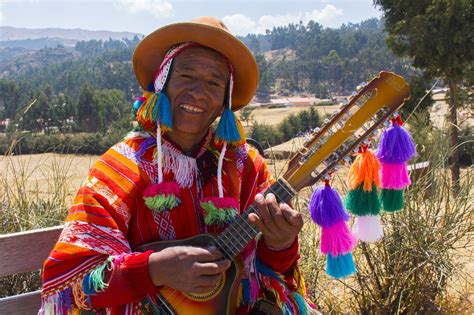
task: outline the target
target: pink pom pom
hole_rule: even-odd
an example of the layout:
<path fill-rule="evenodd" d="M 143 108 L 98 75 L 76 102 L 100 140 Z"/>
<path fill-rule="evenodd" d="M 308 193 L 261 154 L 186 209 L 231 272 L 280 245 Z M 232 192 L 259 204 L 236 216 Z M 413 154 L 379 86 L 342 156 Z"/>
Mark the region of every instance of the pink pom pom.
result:
<path fill-rule="evenodd" d="M 230 208 L 239 209 L 239 204 L 237 200 L 235 198 L 231 197 L 221 197 L 223 198 L 215 197 L 206 197 L 200 202 L 203 203 L 212 202 L 215 207 L 219 209 L 226 209 Z"/>
<path fill-rule="evenodd" d="M 178 197 L 180 196 L 180 189 L 177 183 L 175 182 L 163 182 L 158 184 L 154 184 L 146 188 L 143 193 L 143 197 L 154 197 L 158 195 L 172 195 Z"/>
<path fill-rule="evenodd" d="M 344 255 L 352 251 L 352 249 L 356 246 L 357 240 L 352 233 L 344 221 L 342 221 L 329 227 L 323 227 L 321 237 L 321 252 L 326 255 L 330 252 L 332 256 Z"/>
<path fill-rule="evenodd" d="M 405 188 L 411 184 L 411 181 L 408 174 L 407 168 L 405 163 L 382 163 L 381 176 L 381 187 L 387 189 L 401 190 Z"/>

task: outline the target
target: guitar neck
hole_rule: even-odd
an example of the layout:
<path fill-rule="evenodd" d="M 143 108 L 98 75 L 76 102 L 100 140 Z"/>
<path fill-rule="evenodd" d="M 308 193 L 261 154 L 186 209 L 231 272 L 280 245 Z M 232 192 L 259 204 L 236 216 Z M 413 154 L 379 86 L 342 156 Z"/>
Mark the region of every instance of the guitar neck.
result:
<path fill-rule="evenodd" d="M 259 214 L 255 203 L 254 203 L 239 216 L 216 238 L 212 245 L 216 246 L 223 254 L 227 258 L 235 258 L 247 245 L 251 241 L 256 237 L 259 232 L 249 221 L 248 218 L 249 214 L 254 213 Z M 278 202 L 288 202 L 293 198 L 296 192 L 284 179 L 280 178 L 273 185 L 269 187 L 265 194 L 272 193 L 274 194 Z"/>

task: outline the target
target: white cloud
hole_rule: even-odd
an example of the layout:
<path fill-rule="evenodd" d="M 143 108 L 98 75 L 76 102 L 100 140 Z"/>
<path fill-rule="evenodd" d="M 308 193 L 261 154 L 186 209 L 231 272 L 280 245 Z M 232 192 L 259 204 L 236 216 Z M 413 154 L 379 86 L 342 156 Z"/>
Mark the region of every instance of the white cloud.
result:
<path fill-rule="evenodd" d="M 299 23 L 301 20 L 305 25 L 311 20 L 318 22 L 325 26 L 335 26 L 334 22 L 336 18 L 343 15 L 343 11 L 328 3 L 322 10 L 315 10 L 293 14 L 279 15 L 265 15 L 260 17 L 257 23 L 250 18 L 242 14 L 237 14 L 229 16 L 226 16 L 222 19 L 231 31 L 232 33 L 240 35 L 245 35 L 249 33 L 265 33 L 265 30 L 270 29 L 270 30 L 278 26 L 285 26 L 291 23 Z"/>
<path fill-rule="evenodd" d="M 171 3 L 166 0 L 120 0 L 120 5 L 131 13 L 135 14 L 143 11 L 152 13 L 153 16 L 158 17 L 168 17 L 172 15 L 173 7 Z"/>
<path fill-rule="evenodd" d="M 234 14 L 236 15 L 226 16 L 222 19 L 224 23 L 232 33 L 237 34 L 242 34 L 253 33 L 257 32 L 256 29 L 257 24 L 251 19 L 248 17 L 242 14 Z"/>

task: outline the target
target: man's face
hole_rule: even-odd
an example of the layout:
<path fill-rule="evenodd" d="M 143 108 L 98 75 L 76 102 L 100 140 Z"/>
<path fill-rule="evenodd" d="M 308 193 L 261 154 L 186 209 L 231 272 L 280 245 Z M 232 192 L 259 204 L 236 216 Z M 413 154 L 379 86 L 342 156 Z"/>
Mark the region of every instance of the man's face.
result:
<path fill-rule="evenodd" d="M 200 47 L 192 47 L 182 52 L 175 58 L 165 92 L 169 98 L 172 106 L 173 131 L 182 134 L 192 134 L 201 137 L 206 133 L 208 128 L 221 112 L 223 108 L 227 83 L 229 79 L 229 69 L 226 61 L 217 53 L 211 50 Z"/>

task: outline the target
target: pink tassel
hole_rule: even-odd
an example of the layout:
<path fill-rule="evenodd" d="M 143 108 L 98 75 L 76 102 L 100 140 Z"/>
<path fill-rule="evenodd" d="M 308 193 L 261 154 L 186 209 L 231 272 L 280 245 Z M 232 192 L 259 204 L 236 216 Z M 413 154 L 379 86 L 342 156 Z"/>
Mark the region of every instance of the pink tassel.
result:
<path fill-rule="evenodd" d="M 163 182 L 158 184 L 154 184 L 148 187 L 144 190 L 143 195 L 145 197 L 154 197 L 157 195 L 162 195 L 160 194 L 179 196 L 180 194 L 180 190 L 178 185 L 174 182 Z"/>
<path fill-rule="evenodd" d="M 157 212 L 168 211 L 176 207 L 181 203 L 180 196 L 180 188 L 176 182 L 163 182 L 156 184 L 154 184 L 146 188 L 143 192 L 143 198 L 146 206 L 152 210 Z"/>
<path fill-rule="evenodd" d="M 321 252 L 326 255 L 330 252 L 332 256 L 344 255 L 352 251 L 357 244 L 357 240 L 352 233 L 344 221 L 341 221 L 329 227 L 322 227 L 321 242 Z"/>
<path fill-rule="evenodd" d="M 382 163 L 381 178 L 381 187 L 387 189 L 401 190 L 405 188 L 411 184 L 411 181 L 408 174 L 406 163 Z"/>

